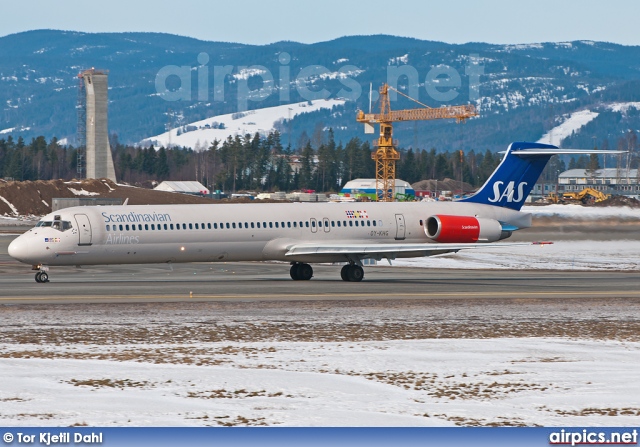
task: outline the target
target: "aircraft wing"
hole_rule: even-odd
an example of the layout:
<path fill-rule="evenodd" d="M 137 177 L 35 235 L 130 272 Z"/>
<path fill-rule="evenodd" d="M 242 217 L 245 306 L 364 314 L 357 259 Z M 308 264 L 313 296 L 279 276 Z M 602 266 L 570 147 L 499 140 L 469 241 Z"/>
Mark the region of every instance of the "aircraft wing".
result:
<path fill-rule="evenodd" d="M 309 256 L 332 256 L 343 255 L 347 258 L 356 259 L 363 259 L 368 258 L 379 259 L 386 258 L 393 259 L 401 255 L 405 257 L 422 257 L 455 252 L 466 249 L 499 248 L 518 246 L 535 245 L 540 243 L 524 242 L 520 243 L 429 243 L 407 244 L 334 244 L 321 243 L 317 244 L 298 244 L 289 247 L 285 255 L 293 260 L 298 257 Z"/>

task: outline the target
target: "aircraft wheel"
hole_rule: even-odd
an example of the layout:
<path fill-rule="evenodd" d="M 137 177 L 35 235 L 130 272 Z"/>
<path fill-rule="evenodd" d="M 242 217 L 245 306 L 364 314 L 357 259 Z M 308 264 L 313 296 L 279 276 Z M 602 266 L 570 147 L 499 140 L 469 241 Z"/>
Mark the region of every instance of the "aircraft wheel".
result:
<path fill-rule="evenodd" d="M 313 271 L 312 267 L 308 264 L 299 264 L 299 266 L 297 272 L 298 276 L 300 280 L 310 280 L 313 276 Z"/>
<path fill-rule="evenodd" d="M 363 280 L 364 274 L 363 268 L 357 265 L 352 265 L 348 271 L 348 280 L 352 282 L 359 282 Z"/>
<path fill-rule="evenodd" d="M 342 280 L 345 281 L 349 281 L 348 274 L 348 272 L 351 266 L 348 264 L 342 267 L 340 274 Z"/>
<path fill-rule="evenodd" d="M 290 271 L 290 275 L 293 280 L 300 280 L 301 278 L 299 277 L 298 270 L 298 269 L 300 265 L 301 264 L 295 263 L 291 265 Z"/>
<path fill-rule="evenodd" d="M 49 281 L 47 272 L 42 271 L 38 271 L 35 276 L 35 281 L 38 283 L 45 283 Z"/>

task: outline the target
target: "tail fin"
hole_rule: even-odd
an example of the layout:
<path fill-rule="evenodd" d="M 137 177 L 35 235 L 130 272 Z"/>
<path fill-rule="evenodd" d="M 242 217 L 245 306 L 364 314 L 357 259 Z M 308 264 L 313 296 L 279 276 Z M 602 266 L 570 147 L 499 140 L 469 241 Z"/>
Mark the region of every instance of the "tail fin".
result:
<path fill-rule="evenodd" d="M 538 143 L 522 142 L 514 142 L 509 146 L 503 159 L 491 176 L 486 182 L 473 196 L 460 200 L 460 202 L 478 203 L 504 207 L 516 210 L 520 210 L 550 158 L 554 155 L 602 153 L 613 154 L 621 153 L 621 151 L 605 151 L 576 149 L 562 150 L 555 146 Z"/>

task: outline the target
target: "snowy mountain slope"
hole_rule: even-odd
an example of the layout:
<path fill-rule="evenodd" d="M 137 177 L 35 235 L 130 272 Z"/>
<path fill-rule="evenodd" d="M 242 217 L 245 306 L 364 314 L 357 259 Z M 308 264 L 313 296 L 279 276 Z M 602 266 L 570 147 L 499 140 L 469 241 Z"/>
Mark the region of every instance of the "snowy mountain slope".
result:
<path fill-rule="evenodd" d="M 171 130 L 162 134 L 147 138 L 139 144 L 144 145 L 152 144 L 156 146 L 173 147 L 205 148 L 215 140 L 223 141 L 230 137 L 237 135 L 243 136 L 247 134 L 254 135 L 256 132 L 265 135 L 274 130 L 275 123 L 282 120 L 291 119 L 303 113 L 309 113 L 323 109 L 331 109 L 336 106 L 341 106 L 345 104 L 344 100 L 334 99 L 332 100 L 320 100 L 283 105 L 252 110 L 246 112 L 220 115 L 195 122 Z"/>

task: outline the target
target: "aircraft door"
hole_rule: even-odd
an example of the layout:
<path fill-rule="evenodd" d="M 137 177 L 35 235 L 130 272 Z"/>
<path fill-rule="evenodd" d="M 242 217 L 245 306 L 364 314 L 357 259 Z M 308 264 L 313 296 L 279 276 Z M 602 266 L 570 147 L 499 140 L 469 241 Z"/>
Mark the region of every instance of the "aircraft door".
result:
<path fill-rule="evenodd" d="M 323 221 L 324 231 L 328 233 L 329 231 L 330 233 L 330 222 L 328 218 L 323 218 Z"/>
<path fill-rule="evenodd" d="M 317 222 L 315 218 L 311 218 L 310 221 L 311 228 L 311 232 L 316 233 L 317 231 Z"/>
<path fill-rule="evenodd" d="M 74 217 L 78 226 L 78 230 L 79 240 L 78 245 L 92 245 L 92 232 L 90 222 L 88 216 L 85 214 L 75 214 Z"/>
<path fill-rule="evenodd" d="M 395 215 L 396 221 L 396 235 L 395 239 L 398 240 L 404 240 L 405 238 L 406 230 L 405 219 L 403 215 L 401 214 L 397 214 Z"/>

